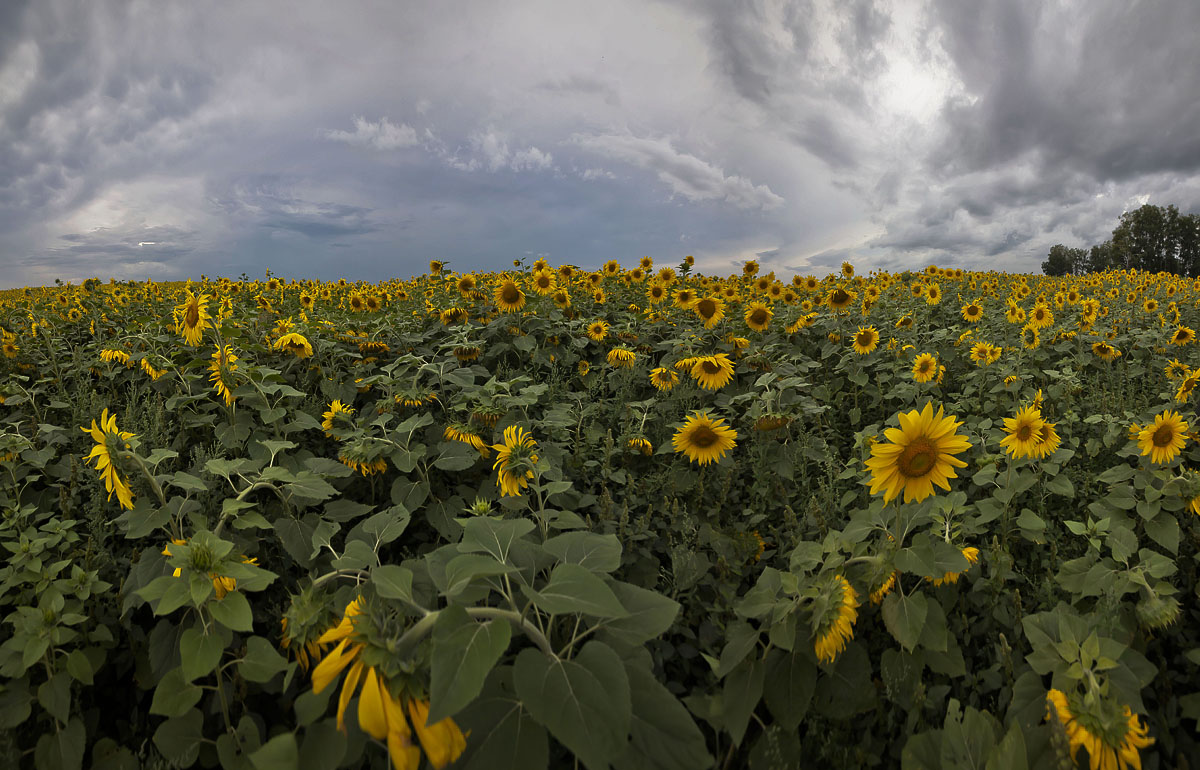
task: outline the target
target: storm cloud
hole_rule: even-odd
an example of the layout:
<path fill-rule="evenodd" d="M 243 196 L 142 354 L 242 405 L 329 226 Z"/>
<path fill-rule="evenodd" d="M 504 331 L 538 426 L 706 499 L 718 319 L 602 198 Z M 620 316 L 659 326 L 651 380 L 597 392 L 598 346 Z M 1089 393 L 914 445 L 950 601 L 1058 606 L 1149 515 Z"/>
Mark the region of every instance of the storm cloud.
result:
<path fill-rule="evenodd" d="M 586 267 L 648 255 L 666 265 L 692 253 L 703 270 L 720 272 L 756 258 L 769 270 L 825 273 L 849 259 L 861 270 L 941 266 L 1036 271 L 1052 243 L 1085 246 L 1105 239 L 1123 211 L 1148 202 L 1200 211 L 1200 50 L 1194 44 L 1200 6 L 1191 0 L 984 0 L 968 4 L 947 0 L 615 0 L 603 7 L 578 2 L 453 0 L 438 4 L 256 0 L 216 7 L 176 0 L 13 0 L 0 4 L 0 287 L 99 277 L 170 278 L 273 272 L 299 277 L 377 280 L 420 272 L 430 258 L 448 259 L 455 269 L 499 269 L 533 254 Z"/>

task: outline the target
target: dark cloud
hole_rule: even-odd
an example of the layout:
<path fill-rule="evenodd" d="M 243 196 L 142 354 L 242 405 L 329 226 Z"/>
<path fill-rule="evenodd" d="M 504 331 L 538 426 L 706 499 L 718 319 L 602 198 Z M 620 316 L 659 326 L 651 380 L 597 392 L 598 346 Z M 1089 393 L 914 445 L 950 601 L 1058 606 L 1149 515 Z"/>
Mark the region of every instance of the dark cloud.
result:
<path fill-rule="evenodd" d="M 291 231 L 313 239 L 335 238 L 372 233 L 378 228 L 370 220 L 371 209 L 351 204 L 307 199 L 288 192 L 289 184 L 270 179 L 242 182 L 223 194 L 211 197 L 209 201 L 232 219 L 254 227 Z"/>

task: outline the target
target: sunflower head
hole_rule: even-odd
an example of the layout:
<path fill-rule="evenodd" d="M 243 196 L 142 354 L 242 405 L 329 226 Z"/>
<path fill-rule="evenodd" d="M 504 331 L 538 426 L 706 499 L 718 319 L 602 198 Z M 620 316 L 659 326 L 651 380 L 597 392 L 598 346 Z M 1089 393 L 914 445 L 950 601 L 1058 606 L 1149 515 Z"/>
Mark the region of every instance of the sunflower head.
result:
<path fill-rule="evenodd" d="M 951 416 L 945 416 L 941 407 L 935 413 L 930 402 L 921 410 L 898 414 L 900 427 L 887 429 L 885 435 L 889 441 L 875 444 L 872 448 L 872 456 L 865 464 L 871 472 L 870 487 L 871 494 L 883 492 L 886 503 L 903 493 L 905 502 L 920 501 L 932 494 L 934 485 L 949 491 L 949 479 L 958 477 L 954 468 L 966 468 L 966 463 L 954 456 L 971 447 L 967 438 L 956 433 L 961 424 Z"/>
<path fill-rule="evenodd" d="M 497 483 L 503 496 L 518 496 L 535 474 L 535 466 L 538 460 L 537 445 L 531 435 L 522 427 L 510 426 L 503 431 L 504 442 L 491 447 L 498 453 L 493 469 L 497 471 Z"/>
<path fill-rule="evenodd" d="M 860 355 L 865 355 L 875 350 L 878 345 L 880 337 L 879 333 L 873 325 L 866 327 L 859 327 L 858 331 L 852 336 L 851 342 L 853 350 Z"/>
<path fill-rule="evenodd" d="M 1178 413 L 1167 410 L 1155 417 L 1154 422 L 1142 428 L 1138 435 L 1138 446 L 1142 456 L 1150 456 L 1152 462 L 1158 464 L 1170 462 L 1177 457 L 1187 442 L 1188 423 L 1182 419 Z"/>
<path fill-rule="evenodd" d="M 696 412 L 691 415 L 673 436 L 672 442 L 675 452 L 685 454 L 690 461 L 703 465 L 720 460 L 726 452 L 736 447 L 737 431 L 725 424 L 723 419 L 711 419 L 707 412 Z"/>

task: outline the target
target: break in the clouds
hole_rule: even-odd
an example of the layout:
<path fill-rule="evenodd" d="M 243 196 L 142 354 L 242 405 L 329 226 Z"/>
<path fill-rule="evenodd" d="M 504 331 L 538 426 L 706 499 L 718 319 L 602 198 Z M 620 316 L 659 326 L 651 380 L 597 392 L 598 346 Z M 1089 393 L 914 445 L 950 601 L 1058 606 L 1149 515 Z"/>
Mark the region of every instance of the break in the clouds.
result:
<path fill-rule="evenodd" d="M 752 257 L 777 270 L 824 273 L 848 258 L 862 270 L 938 265 L 1033 271 L 1054 242 L 1080 247 L 1105 239 L 1123 211 L 1147 201 L 1200 210 L 1200 50 L 1194 44 L 1200 5 L 1190 0 L 1097 1 L 957 0 L 617 0 L 604 4 L 552 1 L 399 3 L 250 0 L 216 5 L 174 0 L 8 0 L 0 5 L 0 287 L 99 277 L 156 278 L 245 273 L 375 280 L 420 272 L 431 257 L 461 269 L 503 269 L 514 258 L 538 255 L 583 266 L 647 255 L 670 265 L 691 253 L 707 271 L 725 271 Z"/>

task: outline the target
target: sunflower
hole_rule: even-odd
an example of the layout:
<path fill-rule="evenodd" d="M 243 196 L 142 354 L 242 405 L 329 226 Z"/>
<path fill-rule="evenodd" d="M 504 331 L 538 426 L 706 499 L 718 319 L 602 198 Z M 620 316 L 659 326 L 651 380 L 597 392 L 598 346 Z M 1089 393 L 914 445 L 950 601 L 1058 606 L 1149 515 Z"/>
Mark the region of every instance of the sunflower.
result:
<path fill-rule="evenodd" d="M 911 315 L 903 315 L 895 324 L 895 328 L 907 328 L 911 327 L 913 323 L 913 319 Z"/>
<path fill-rule="evenodd" d="M 718 296 L 709 296 L 698 300 L 692 304 L 691 308 L 702 321 L 706 329 L 712 329 L 724 316 L 724 303 Z"/>
<path fill-rule="evenodd" d="M 351 294 L 349 301 L 350 308 L 354 312 L 362 312 L 366 310 L 366 303 L 364 298 L 360 293 L 356 292 Z"/>
<path fill-rule="evenodd" d="M 1001 349 L 987 342 L 980 341 L 974 344 L 971 349 L 970 356 L 971 360 L 979 366 L 986 366 L 1000 359 Z"/>
<path fill-rule="evenodd" d="M 1031 350 L 1037 349 L 1040 345 L 1040 334 L 1038 328 L 1028 323 L 1026 326 L 1022 327 L 1021 334 L 1021 340 L 1024 348 Z"/>
<path fill-rule="evenodd" d="M 285 350 L 294 354 L 297 358 L 304 359 L 312 356 L 313 350 L 311 343 L 302 335 L 298 333 L 289 333 L 282 336 L 274 342 L 272 347 L 276 350 Z"/>
<path fill-rule="evenodd" d="M 983 318 L 983 310 L 981 304 L 976 301 L 963 306 L 961 312 L 963 319 L 971 323 L 977 323 Z"/>
<path fill-rule="evenodd" d="M 652 282 L 649 286 L 646 292 L 647 300 L 652 304 L 656 304 L 667 298 L 667 288 L 659 282 Z"/>
<path fill-rule="evenodd" d="M 462 363 L 470 362 L 477 359 L 483 350 L 477 346 L 456 346 L 453 351 L 454 356 Z"/>
<path fill-rule="evenodd" d="M 557 288 L 552 295 L 552 301 L 560 310 L 565 310 L 571 306 L 571 299 L 570 294 L 565 288 Z"/>
<path fill-rule="evenodd" d="M 167 373 L 165 369 L 158 369 L 153 366 L 148 358 L 144 357 L 140 360 L 140 366 L 143 371 L 154 380 L 158 380 Z"/>
<path fill-rule="evenodd" d="M 16 357 L 20 350 L 19 346 L 15 344 L 15 339 L 5 339 L 0 347 L 5 357 L 11 359 Z"/>
<path fill-rule="evenodd" d="M 653 451 L 653 446 L 651 442 L 644 437 L 634 437 L 627 440 L 627 446 L 631 451 L 635 451 L 647 456 L 651 455 Z"/>
<path fill-rule="evenodd" d="M 601 341 L 608 335 L 609 325 L 606 321 L 595 321 L 588 325 L 586 329 L 587 336 L 592 340 L 597 342 Z"/>
<path fill-rule="evenodd" d="M 96 461 L 94 466 L 104 480 L 109 500 L 116 492 L 121 508 L 131 510 L 133 506 L 133 494 L 127 481 L 121 477 L 115 464 L 112 452 L 131 448 L 127 441 L 135 436 L 130 432 L 121 431 L 117 428 L 115 415 L 110 416 L 106 407 L 102 412 L 99 425 L 94 419 L 90 429 L 82 427 L 83 431 L 90 434 L 95 444 L 85 461 L 92 460 Z"/>
<path fill-rule="evenodd" d="M 847 289 L 837 287 L 832 290 L 826 295 L 825 300 L 832 310 L 839 311 L 846 309 L 856 299 L 856 293 Z"/>
<path fill-rule="evenodd" d="M 832 664 L 836 658 L 845 648 L 847 641 L 853 637 L 853 626 L 857 619 L 858 596 L 854 589 L 842 575 L 836 575 L 832 581 L 831 590 L 827 595 L 828 610 L 819 618 L 814 618 L 816 629 L 814 648 L 819 661 Z"/>
<path fill-rule="evenodd" d="M 724 352 L 710 356 L 702 357 L 691 367 L 690 373 L 694 380 L 705 390 L 717 390 L 725 386 L 733 378 L 734 372 L 733 363 Z"/>
<path fill-rule="evenodd" d="M 743 315 L 744 320 L 747 326 L 753 330 L 761 332 L 766 331 L 773 317 L 773 312 L 766 304 L 759 302 L 752 302 L 746 309 Z"/>
<path fill-rule="evenodd" d="M 478 451 L 482 457 L 487 458 L 490 453 L 490 449 L 484 440 L 478 435 L 470 430 L 469 426 L 461 424 L 448 425 L 444 430 L 444 437 L 448 440 L 460 442 L 469 445 Z"/>
<path fill-rule="evenodd" d="M 533 289 L 537 294 L 545 296 L 554 292 L 556 288 L 556 278 L 554 273 L 549 271 L 539 271 L 533 275 L 532 284 Z"/>
<path fill-rule="evenodd" d="M 960 572 L 947 572 L 938 578 L 927 578 L 935 587 L 947 584 L 955 584 L 962 575 L 978 562 L 979 549 L 974 547 L 963 548 L 961 552 L 968 563 L 967 569 Z"/>
<path fill-rule="evenodd" d="M 617 368 L 632 368 L 636 359 L 636 352 L 622 347 L 618 347 L 610 350 L 607 355 L 607 360 L 610 366 Z"/>
<path fill-rule="evenodd" d="M 351 406 L 343 404 L 340 400 L 334 400 L 330 405 L 329 409 L 323 413 L 322 428 L 327 436 L 340 440 L 345 436 L 338 431 L 354 428 L 354 424 L 350 419 L 354 414 L 356 410 Z"/>
<path fill-rule="evenodd" d="M 232 406 L 235 399 L 231 390 L 236 386 L 233 373 L 238 368 L 236 362 L 240 359 L 233 353 L 232 346 L 228 344 L 222 347 L 218 346 L 211 357 L 213 363 L 209 365 L 210 374 L 209 378 L 218 394 L 224 399 L 227 406 Z"/>
<path fill-rule="evenodd" d="M 1174 333 L 1170 341 L 1173 345 L 1185 345 L 1195 341 L 1196 336 L 1195 332 L 1191 328 L 1184 326 L 1179 326 Z"/>
<path fill-rule="evenodd" d="M 1174 397 L 1175 401 L 1181 403 L 1186 402 L 1190 398 L 1192 393 L 1200 382 L 1200 370 L 1194 372 L 1190 372 L 1185 376 L 1176 392 Z"/>
<path fill-rule="evenodd" d="M 408 701 L 408 716 L 420 742 L 420 750 L 412 741 L 412 733 L 400 699 L 393 695 L 388 680 L 373 666 L 366 666 L 362 653 L 367 647 L 366 633 L 359 632 L 358 625 L 366 621 L 360 598 L 347 606 L 342 622 L 318 638 L 320 644 L 338 643 L 318 664 L 312 673 L 313 693 L 320 694 L 349 666 L 349 671 L 342 686 L 338 699 L 337 724 L 339 730 L 345 731 L 345 712 L 361 681 L 362 689 L 357 708 L 359 726 L 374 739 L 386 742 L 393 766 L 399 770 L 415 770 L 420 766 L 422 748 L 432 765 L 439 770 L 458 758 L 465 749 L 465 737 L 452 719 L 447 718 L 433 725 L 428 725 L 428 702 L 414 699 Z"/>
<path fill-rule="evenodd" d="M 197 295 L 185 290 L 186 299 L 175 307 L 176 330 L 183 338 L 186 344 L 197 347 L 200 343 L 205 329 L 209 328 L 211 318 L 208 312 L 207 305 L 211 298 L 210 294 L 201 294 Z"/>
<path fill-rule="evenodd" d="M 757 261 L 753 260 L 748 260 L 743 265 L 743 275 L 747 277 L 753 277 L 759 272 L 759 265 Z"/>
<path fill-rule="evenodd" d="M 1144 426 L 1138 435 L 1138 446 L 1142 456 L 1150 456 L 1153 463 L 1160 464 L 1172 461 L 1184 447 L 1187 439 L 1188 423 L 1177 413 L 1167 410 L 1155 417 L 1154 423 Z"/>
<path fill-rule="evenodd" d="M 1039 329 L 1047 327 L 1053 324 L 1054 318 L 1053 313 L 1049 307 L 1039 302 L 1035 304 L 1029 315 L 1029 325 Z"/>
<path fill-rule="evenodd" d="M 684 453 L 690 461 L 698 463 L 702 466 L 721 459 L 726 452 L 736 447 L 737 431 L 725 425 L 723 419 L 712 420 L 706 412 L 697 412 L 689 416 L 682 427 L 674 434 L 672 441 L 675 453 Z"/>
<path fill-rule="evenodd" d="M 1148 726 L 1144 726 L 1128 706 L 1124 706 L 1120 715 L 1113 713 L 1109 719 L 1098 719 L 1095 715 L 1079 713 L 1078 703 L 1072 704 L 1072 700 L 1066 693 L 1052 688 L 1047 695 L 1047 720 L 1057 719 L 1061 725 L 1069 742 L 1069 753 L 1073 763 L 1080 746 L 1088 752 L 1090 768 L 1108 770 L 1140 770 L 1141 764 L 1138 750 L 1152 745 L 1156 740 L 1148 736 Z"/>
<path fill-rule="evenodd" d="M 578 363 L 578 373 L 581 378 L 589 374 L 591 367 L 590 362 L 583 360 Z"/>
<path fill-rule="evenodd" d="M 1190 369 L 1187 365 L 1182 363 L 1176 358 L 1169 362 L 1164 369 L 1164 375 L 1170 380 L 1174 380 L 1187 377 L 1190 373 Z"/>
<path fill-rule="evenodd" d="M 934 414 L 931 401 L 922 410 L 899 414 L 900 429 L 891 428 L 884 431 L 889 443 L 876 443 L 866 466 L 871 470 L 870 493 L 884 492 L 885 504 L 904 491 L 904 502 L 920 501 L 932 494 L 934 484 L 948 491 L 950 478 L 958 478 L 954 469 L 966 467 L 966 463 L 953 456 L 971 447 L 967 438 L 955 432 L 962 425 L 951 416 L 944 416 L 942 406 Z"/>
<path fill-rule="evenodd" d="M 649 376 L 652 385 L 657 389 L 664 392 L 672 389 L 678 382 L 678 375 L 673 370 L 663 367 L 659 367 L 652 370 Z"/>
<path fill-rule="evenodd" d="M 859 327 L 858 331 L 852 336 L 852 347 L 855 352 L 861 355 L 867 354 L 875 350 L 879 343 L 880 335 L 874 326 L 867 327 Z"/>
<path fill-rule="evenodd" d="M 942 295 L 941 292 L 940 285 L 936 283 L 932 283 L 926 288 L 925 295 L 927 305 L 936 305 L 940 303 Z"/>
<path fill-rule="evenodd" d="M 873 604 L 879 604 L 888 593 L 894 588 L 897 576 L 897 571 L 891 571 L 879 586 L 869 594 L 869 601 Z"/>
<path fill-rule="evenodd" d="M 534 477 L 533 465 L 538 461 L 538 455 L 534 453 L 538 446 L 530 434 L 523 428 L 515 426 L 508 426 L 503 433 L 504 443 L 496 444 L 491 447 L 498 453 L 493 468 L 498 473 L 498 483 L 502 496 L 519 496 L 528 484 L 528 480 Z"/>
<path fill-rule="evenodd" d="M 1092 346 L 1092 352 L 1098 357 L 1107 362 L 1111 362 L 1122 355 L 1121 351 L 1103 341 L 1097 341 Z"/>
<path fill-rule="evenodd" d="M 1036 444 L 1029 456 L 1042 461 L 1056 452 L 1060 445 L 1061 441 L 1059 436 L 1056 431 L 1056 423 L 1043 422 L 1038 435 Z"/>
<path fill-rule="evenodd" d="M 1031 406 L 1019 410 L 1014 417 L 1003 419 L 1004 428 L 1008 435 L 999 443 L 1013 459 L 1031 456 L 1036 446 L 1041 441 L 1041 429 L 1044 423 L 1039 410 Z"/>
<path fill-rule="evenodd" d="M 518 312 L 526 305 L 526 298 L 524 293 L 512 279 L 506 278 L 494 289 L 494 298 L 498 309 L 502 312 Z"/>
<path fill-rule="evenodd" d="M 919 383 L 926 383 L 935 379 L 937 375 L 938 361 L 935 355 L 927 353 L 922 353 L 916 357 L 912 369 L 912 376 L 914 380 Z"/>

